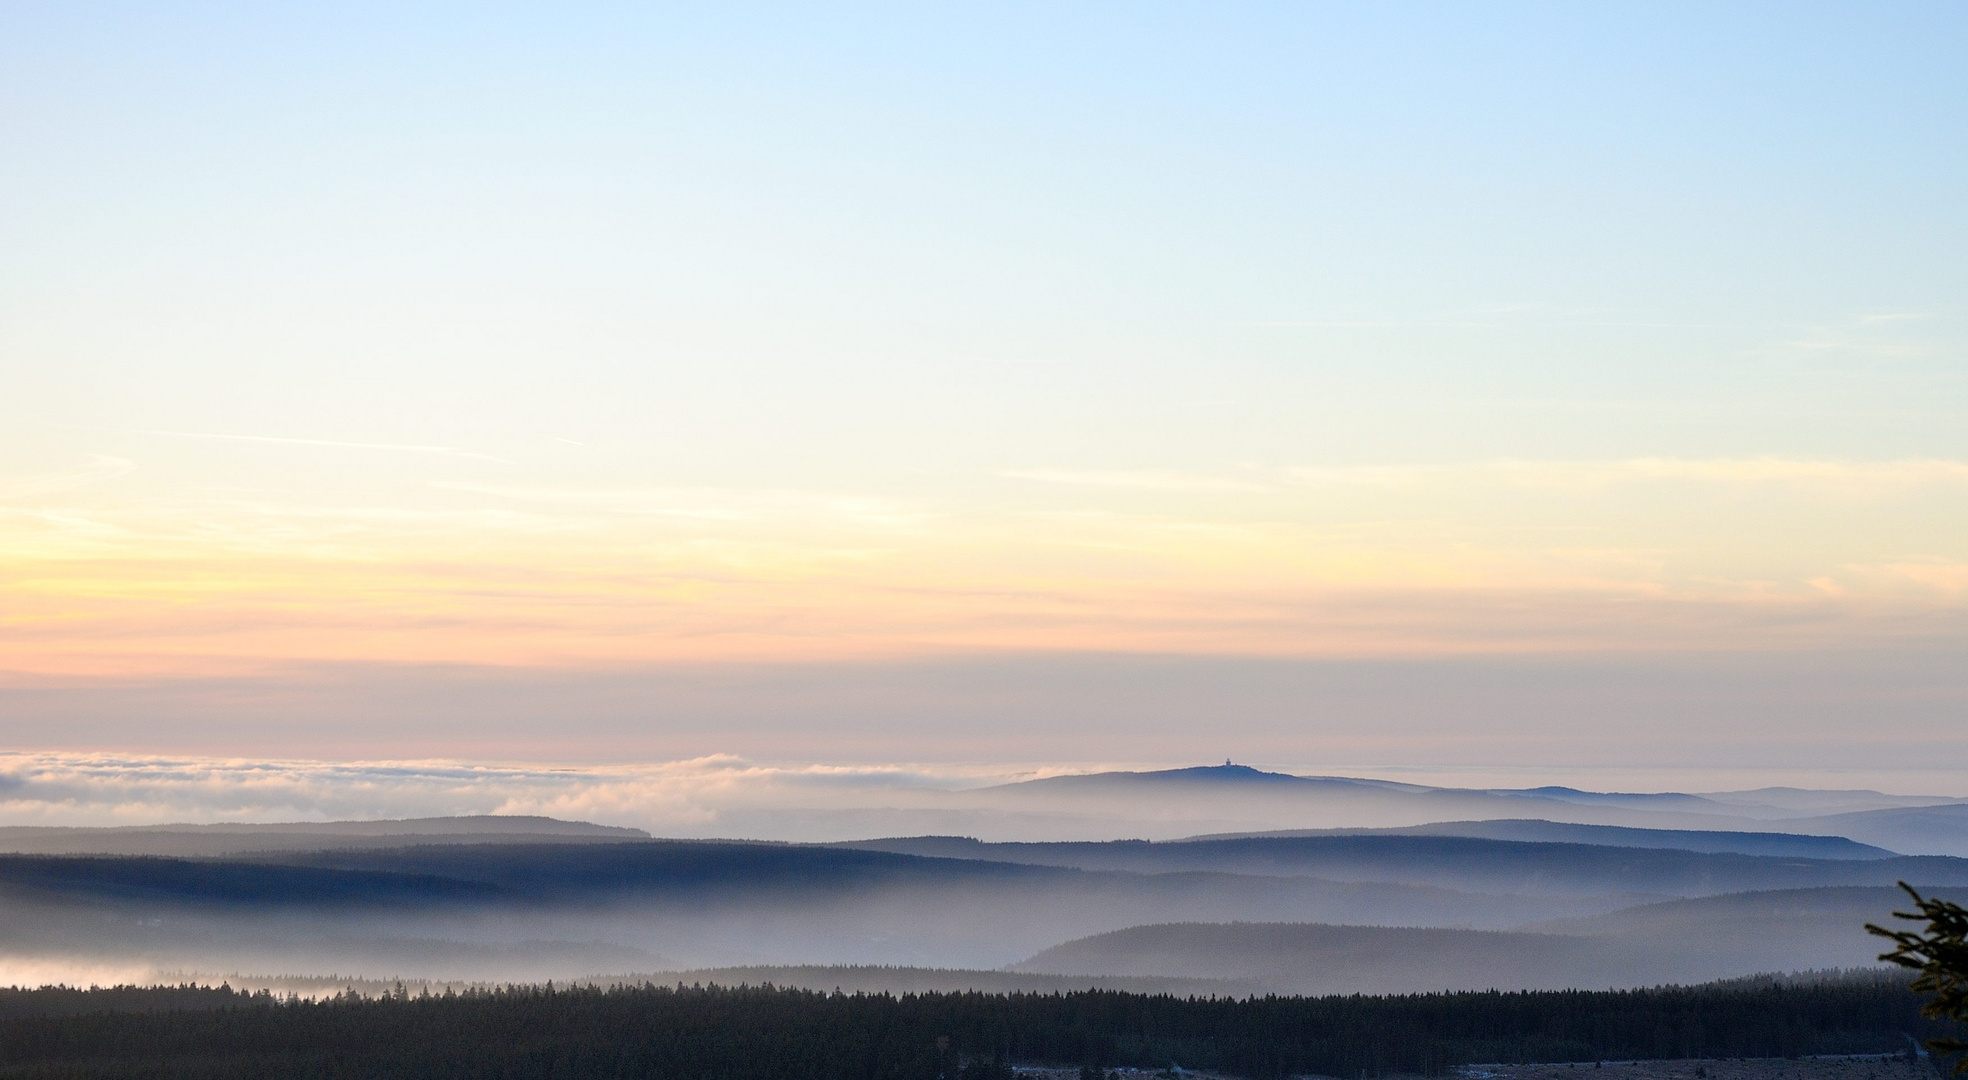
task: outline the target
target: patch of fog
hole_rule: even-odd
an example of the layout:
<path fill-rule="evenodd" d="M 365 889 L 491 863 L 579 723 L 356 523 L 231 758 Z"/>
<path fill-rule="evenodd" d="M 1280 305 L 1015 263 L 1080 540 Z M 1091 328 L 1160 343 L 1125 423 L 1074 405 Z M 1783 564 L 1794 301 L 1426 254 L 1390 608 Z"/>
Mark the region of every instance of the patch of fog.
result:
<path fill-rule="evenodd" d="M 491 814 L 552 816 L 646 829 L 662 836 L 733 835 L 733 827 L 720 819 L 728 812 L 770 812 L 790 823 L 804 810 L 934 809 L 943 794 L 1022 777 L 1004 768 L 762 764 L 722 754 L 677 762 L 611 767 L 572 767 L 437 761 L 330 762 L 298 760 L 255 760 L 49 752 L 0 754 L 0 821 L 13 825 L 125 826 L 184 822 L 304 822 Z"/>
<path fill-rule="evenodd" d="M 538 815 L 638 828 L 659 836 L 814 842 L 932 834 L 1007 840 L 1175 839 L 1200 834 L 1292 829 L 1402 827 L 1449 820 L 1533 817 L 1576 823 L 1699 829 L 1784 828 L 1745 824 L 1772 813 L 1801 813 L 1809 800 L 1792 789 L 1737 793 L 1741 797 L 1636 801 L 1634 797 L 1542 798 L 1478 789 L 1423 789 L 1379 782 L 1212 784 L 1180 790 L 1158 784 L 1009 784 L 1081 770 L 1009 765 L 848 765 L 758 762 L 727 755 L 637 765 L 557 766 L 432 760 L 360 762 L 232 759 L 48 752 L 0 754 L 0 822 L 11 825 L 136 825 L 172 822 L 310 822 L 478 815 Z M 1923 800 L 1848 791 L 1827 793 L 1824 807 L 1895 806 Z M 1765 803 L 1788 799 L 1798 809 L 1774 810 Z"/>
<path fill-rule="evenodd" d="M 173 980 L 154 966 L 140 962 L 67 955 L 16 955 L 0 954 L 0 986 L 28 989 L 56 985 L 74 987 L 176 984 Z"/>

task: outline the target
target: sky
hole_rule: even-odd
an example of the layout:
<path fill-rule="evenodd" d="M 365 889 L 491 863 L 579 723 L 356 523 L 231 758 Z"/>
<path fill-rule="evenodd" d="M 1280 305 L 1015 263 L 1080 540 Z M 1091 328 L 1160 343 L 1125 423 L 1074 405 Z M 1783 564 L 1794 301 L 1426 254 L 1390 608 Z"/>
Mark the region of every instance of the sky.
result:
<path fill-rule="evenodd" d="M 1944 763 L 1968 750 L 1968 201 L 1967 11 L 1957 4 L 550 5 L 5 4 L 0 16 L 0 721 L 14 750 L 330 760 L 674 761 L 1184 763 L 1234 756 L 1300 770 L 1529 769 L 1692 785 L 1710 768 L 1968 794 Z"/>

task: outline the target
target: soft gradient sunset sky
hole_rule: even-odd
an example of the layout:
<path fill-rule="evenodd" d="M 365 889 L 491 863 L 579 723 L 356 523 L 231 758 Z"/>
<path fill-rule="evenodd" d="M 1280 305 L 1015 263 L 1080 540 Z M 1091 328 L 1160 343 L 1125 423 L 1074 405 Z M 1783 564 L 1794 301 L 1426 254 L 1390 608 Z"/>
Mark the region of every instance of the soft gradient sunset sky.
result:
<path fill-rule="evenodd" d="M 1235 755 L 1288 765 L 1761 767 L 1789 777 L 1947 760 L 1968 743 L 1968 214 L 1968 7 L 1937 4 L 559 6 L 7 4 L 0 12 L 0 717 L 14 748 L 583 760 L 733 753 L 806 760 L 1182 761 Z"/>

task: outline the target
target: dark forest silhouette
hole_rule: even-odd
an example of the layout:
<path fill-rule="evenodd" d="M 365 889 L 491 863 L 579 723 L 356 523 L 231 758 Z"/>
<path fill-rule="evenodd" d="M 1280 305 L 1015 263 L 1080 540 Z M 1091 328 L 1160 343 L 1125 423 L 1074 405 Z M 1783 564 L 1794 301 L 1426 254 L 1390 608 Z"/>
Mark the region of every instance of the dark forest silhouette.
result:
<path fill-rule="evenodd" d="M 1919 973 L 1909 986 L 1913 992 L 1931 995 L 1922 1010 L 1924 1017 L 1955 1023 L 1968 1022 L 1968 909 L 1944 899 L 1923 896 L 1913 887 L 1903 882 L 1899 883 L 1914 901 L 1914 911 L 1894 912 L 1896 918 L 1927 922 L 1926 930 L 1895 930 L 1872 924 L 1865 926 L 1869 932 L 1893 941 L 1896 947 L 1879 958 Z M 1943 1036 L 1928 1040 L 1928 1047 L 1941 1052 L 1962 1055 L 1968 1044 L 1958 1039 Z M 1957 1056 L 1955 1073 L 1968 1073 L 1968 1056 Z"/>
<path fill-rule="evenodd" d="M 978 1080 L 1007 1074 L 1012 1063 L 1212 1069 L 1243 1076 L 1437 1074 L 1466 1063 L 1904 1052 L 1909 1039 L 1948 1035 L 1943 1024 L 1920 1015 L 1921 1001 L 1894 978 L 1873 974 L 1814 981 L 1746 980 L 1695 987 L 1611 992 L 1496 992 L 1377 997 L 1203 999 L 1121 993 L 853 995 L 767 988 L 645 987 L 608 990 L 536 987 L 440 996 L 343 997 L 313 1002 L 201 988 L 15 991 L 0 993 L 0 1077 L 555 1077 L 662 1077 L 731 1080 Z"/>

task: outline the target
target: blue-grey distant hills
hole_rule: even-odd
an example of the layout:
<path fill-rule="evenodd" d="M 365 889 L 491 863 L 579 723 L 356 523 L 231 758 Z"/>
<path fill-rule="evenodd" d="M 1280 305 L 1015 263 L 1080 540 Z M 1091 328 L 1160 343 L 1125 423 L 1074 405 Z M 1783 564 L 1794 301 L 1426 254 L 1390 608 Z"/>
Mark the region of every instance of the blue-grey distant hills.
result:
<path fill-rule="evenodd" d="M 1324 920 L 1496 926 L 1610 910 L 1625 898 L 1486 895 L 1430 886 L 1198 872 L 1144 874 L 798 845 L 686 841 L 595 843 L 466 844 L 270 853 L 224 859 L 22 855 L 0 856 L 0 954 L 17 960 L 61 956 L 179 970 L 349 974 L 438 978 L 572 977 L 604 970 L 653 970 L 652 956 L 683 966 L 859 964 L 994 968 L 1064 939 L 1145 922 L 1180 920 Z M 603 969 L 573 963 L 604 944 L 644 958 Z"/>
<path fill-rule="evenodd" d="M 22 855 L 0 856 L 0 950 L 143 959 L 153 967 L 445 977 L 590 973 L 573 962 L 605 948 L 688 966 L 812 963 L 991 968 L 1061 941 L 1154 922 L 1277 922 L 1494 929 L 1588 919 L 1655 901 L 1767 890 L 1865 886 L 1879 891 L 1901 877 L 1939 887 L 1968 886 L 1968 860 L 1941 858 L 1817 859 L 1421 835 L 1351 835 L 1144 843 L 992 845 L 948 837 L 843 846 L 655 840 L 602 843 L 464 843 L 273 852 L 219 859 Z"/>
<path fill-rule="evenodd" d="M 1113 790 L 1135 788 L 1155 788 L 1166 789 L 1198 785 L 1219 786 L 1237 785 L 1300 790 L 1347 790 L 1360 789 L 1417 793 L 1439 790 L 1424 786 L 1381 780 L 1318 776 L 1301 776 L 1266 771 L 1226 762 L 1224 766 L 1201 766 L 1141 772 L 1125 771 L 1060 775 L 1003 785 L 995 790 L 1029 792 Z"/>
<path fill-rule="evenodd" d="M 1010 794 L 1103 793 L 1133 791 L 1240 791 L 1307 795 L 1329 794 L 1383 797 L 1390 794 L 1416 796 L 1439 801 L 1454 799 L 1500 807 L 1553 803 L 1703 814 L 1732 814 L 1731 804 L 1682 793 L 1601 793 L 1560 786 L 1519 789 L 1453 789 L 1382 780 L 1333 776 L 1303 776 L 1266 771 L 1227 762 L 1221 766 L 1202 766 L 1142 772 L 1123 771 L 1055 776 L 1005 785 L 994 790 Z"/>
<path fill-rule="evenodd" d="M 1884 808 L 1787 820 L 1780 825 L 1787 830 L 1833 834 L 1907 853 L 1924 854 L 1968 855 L 1968 803 L 1953 802 L 1939 805 Z"/>
<path fill-rule="evenodd" d="M 1293 830 L 1185 838 L 1192 840 L 1208 840 L 1347 835 L 1400 835 L 1449 836 L 1639 848 L 1652 848 L 1827 859 L 1892 859 L 1898 853 L 1843 837 L 1765 832 L 1653 829 L 1516 819 L 1446 822 L 1384 830 Z"/>
<path fill-rule="evenodd" d="M 838 846 L 669 840 L 427 843 L 420 831 L 406 847 L 333 847 L 216 858 L 0 855 L 0 955 L 18 966 L 62 959 L 115 968 L 443 978 L 541 978 L 687 967 L 861 965 L 990 970 L 1066 942 L 1146 925 L 1260 923 L 1349 927 L 1333 939 L 1372 944 L 1385 969 L 1447 977 L 1449 951 L 1433 969 L 1388 944 L 1427 939 L 1475 956 L 1499 941 L 1485 930 L 1567 939 L 1532 942 L 1549 969 L 1534 985 L 1597 985 L 1654 979 L 1701 941 L 1712 960 L 1670 969 L 1693 978 L 1814 965 L 1849 954 L 1856 926 L 1899 905 L 1891 884 L 1902 877 L 1934 889 L 1968 889 L 1968 861 L 1943 857 L 1817 858 L 1415 834 L 1258 837 L 1156 843 L 994 844 L 937 836 Z M 1240 986 L 1282 986 L 1261 971 L 1226 977 L 1211 969 L 1152 972 L 1122 967 L 1106 975 L 1230 979 Z M 1731 952 L 1719 946 L 1751 924 L 1776 951 Z M 1527 968 L 1458 967 L 1513 986 Z M 1323 967 L 1333 978 L 1371 965 Z M 1407 928 L 1392 935 L 1360 927 Z"/>
<path fill-rule="evenodd" d="M 1653 963 L 1643 973 L 1621 945 L 1590 938 L 1540 933 L 1288 923 L 1176 923 L 1138 926 L 1061 943 L 1011 966 L 1014 972 L 1060 976 L 1209 979 L 1258 985 L 1268 992 L 1289 994 L 1398 993 L 1514 987 L 1544 989 L 1617 984 L 1621 972 L 1634 972 L 1631 985 L 1655 982 Z"/>
<path fill-rule="evenodd" d="M 1363 778 L 1287 775 L 1237 764 L 1154 771 L 1092 773 L 943 793 L 913 792 L 905 805 L 728 809 L 719 813 L 718 835 L 796 836 L 813 840 L 934 834 L 1027 840 L 1144 837 L 1160 839 L 1252 833 L 1414 830 L 1438 834 L 1832 858 L 1876 857 L 1876 851 L 1968 856 L 1968 800 L 1782 788 L 1700 794 L 1595 792 L 1563 786 L 1488 790 L 1443 788 Z M 148 826 L 109 828 L 0 827 L 0 852 L 220 856 L 251 852 L 402 846 L 420 843 L 587 843 L 647 839 L 641 830 L 537 817 L 485 816 L 383 821 Z"/>
<path fill-rule="evenodd" d="M 1759 972 L 1841 969 L 1877 965 L 1878 940 L 1863 932 L 1864 922 L 1891 922 L 1883 913 L 1904 905 L 1905 894 L 1889 888 L 1825 888 L 1732 894 L 1639 906 L 1604 915 L 1535 924 L 1512 931 L 1286 923 L 1186 923 L 1145 925 L 1061 943 L 1013 965 L 1011 971 L 1062 976 L 1214 979 L 1280 993 L 1403 993 L 1494 988 L 1606 988 L 1693 982 Z M 1929 890 L 1959 900 L 1961 890 Z"/>
<path fill-rule="evenodd" d="M 663 969 L 938 969 L 940 981 L 1016 964 L 1029 976 L 1175 980 L 1164 985 L 1340 992 L 1461 986 L 1608 986 L 1867 962 L 1877 948 L 1858 928 L 1902 905 L 1895 881 L 1968 896 L 1968 860 L 1943 854 L 1968 835 L 1968 801 L 1782 788 L 1693 794 L 1598 793 L 1567 787 L 1469 791 L 1346 777 L 1295 776 L 1230 764 L 1186 769 L 1063 776 L 919 799 L 894 813 L 1059 831 L 1125 828 L 1172 839 L 987 841 L 946 833 L 824 843 L 652 839 L 638 830 L 528 816 L 90 829 L 0 827 L 0 970 L 164 973 L 190 971 L 456 979 L 541 979 Z M 1255 829 L 1176 830 L 1200 823 L 1295 825 Z"/>
<path fill-rule="evenodd" d="M 1518 789 L 1460 789 L 1334 776 L 1298 776 L 1229 764 L 1143 772 L 1111 772 L 1055 776 L 968 792 L 972 805 L 1009 813 L 1072 815 L 1088 822 L 1136 821 L 1139 835 L 1169 838 L 1177 822 L 1248 822 L 1249 828 L 1191 828 L 1188 835 L 1343 829 L 1387 830 L 1452 822 L 1528 820 L 1661 831 L 1697 831 L 1715 833 L 1777 833 L 1840 838 L 1898 853 L 1968 856 L 1968 799 L 1904 796 L 1867 791 L 1818 791 L 1790 788 L 1692 794 L 1596 792 L 1560 785 Z M 1757 853 L 1778 853 L 1777 844 L 1764 841 Z"/>
<path fill-rule="evenodd" d="M 841 846 L 943 858 L 985 860 L 1082 869 L 1142 873 L 1211 872 L 1274 877 L 1315 877 L 1332 881 L 1393 882 L 1493 893 L 1556 895 L 1696 896 L 1738 891 L 1832 885 L 1891 885 L 1902 879 L 1968 885 L 1968 860 L 1930 856 L 1825 859 L 1570 843 L 1534 842 L 1451 835 L 1348 833 L 1332 835 L 1273 835 L 1161 842 L 1121 841 L 1083 843 L 984 843 L 969 838 L 925 837 L 863 841 Z"/>

